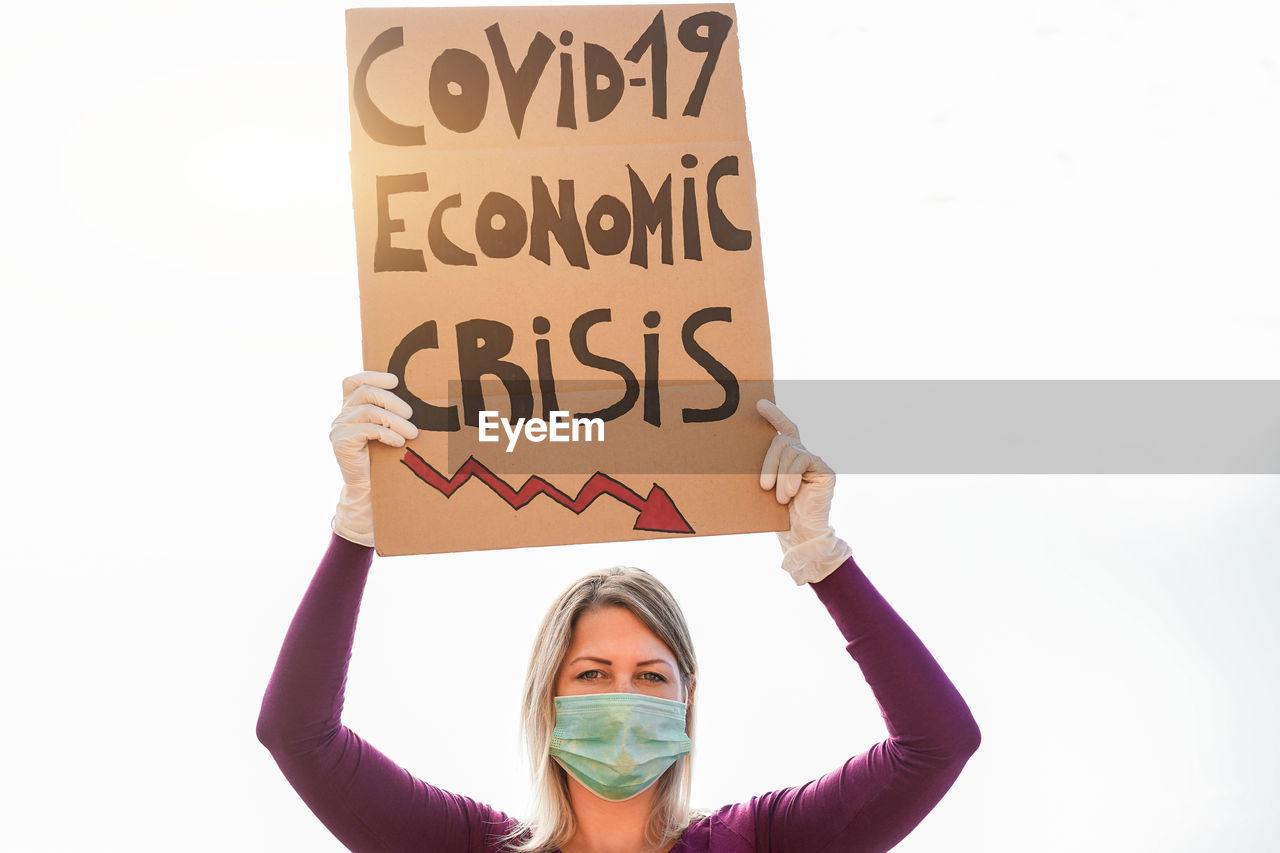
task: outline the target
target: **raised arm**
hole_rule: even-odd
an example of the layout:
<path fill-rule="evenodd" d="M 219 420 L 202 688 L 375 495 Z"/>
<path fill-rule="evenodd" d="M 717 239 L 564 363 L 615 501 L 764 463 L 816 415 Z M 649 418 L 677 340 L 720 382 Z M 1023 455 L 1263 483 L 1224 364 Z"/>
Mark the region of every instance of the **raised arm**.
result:
<path fill-rule="evenodd" d="M 372 559 L 372 516 L 368 509 L 367 439 L 401 444 L 416 431 L 397 412 L 409 407 L 387 392 L 396 382 L 386 374 L 365 374 L 349 379 L 344 386 L 346 402 L 331 434 L 347 485 L 333 525 L 336 531 L 288 630 L 262 704 L 256 731 L 297 793 L 337 839 L 353 851 L 435 850 L 484 851 L 496 849 L 491 836 L 511 829 L 508 817 L 476 802 L 422 782 L 368 744 L 342 723 L 345 682 L 360 603 Z M 343 464 L 344 440 L 351 458 Z M 360 380 L 372 376 L 381 388 Z M 363 469 L 357 456 L 364 454 Z"/>
<path fill-rule="evenodd" d="M 784 549 L 784 566 L 798 583 L 809 583 L 835 621 L 882 710 L 890 737 L 816 781 L 764 795 L 728 810 L 724 817 L 754 839 L 757 849 L 785 853 L 866 853 L 889 850 L 906 836 L 942 798 L 980 743 L 980 733 L 966 703 L 919 639 L 872 586 L 827 522 L 835 477 L 830 468 L 801 445 L 796 427 L 772 404 L 762 400 L 760 410 L 780 431 L 767 456 L 761 476 L 761 487 L 776 489 L 779 501 L 789 503 L 792 529 L 779 537 Z"/>

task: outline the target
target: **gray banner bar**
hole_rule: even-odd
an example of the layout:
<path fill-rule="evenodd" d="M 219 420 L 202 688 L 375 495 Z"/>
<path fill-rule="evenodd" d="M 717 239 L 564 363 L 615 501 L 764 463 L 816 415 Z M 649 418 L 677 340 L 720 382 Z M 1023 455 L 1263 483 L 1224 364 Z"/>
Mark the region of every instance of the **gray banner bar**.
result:
<path fill-rule="evenodd" d="M 778 403 L 800 427 L 803 441 L 840 473 L 909 474 L 1280 475 L 1280 381 L 1180 380 L 1041 380 L 895 381 L 775 381 Z"/>
<path fill-rule="evenodd" d="M 893 475 L 1280 475 L 1280 380 L 776 380 L 771 384 L 740 380 L 735 418 L 754 417 L 755 400 L 772 389 L 781 408 L 798 424 L 804 444 L 840 473 Z M 703 441 L 702 453 L 678 453 L 652 445 L 657 429 L 641 420 L 642 401 L 638 399 L 630 410 L 604 426 L 611 474 L 757 474 L 761 463 Z M 475 453 L 498 473 L 592 473 L 599 460 L 583 446 L 522 443 L 520 452 L 506 454 L 493 444 L 478 445 L 475 427 L 448 433 L 450 471 Z M 684 404 L 712 408 L 726 399 L 725 388 L 706 381 L 661 383 L 663 428 L 705 431 L 712 436 L 724 423 L 679 424 Z M 559 406 L 574 412 L 594 411 L 623 397 L 619 387 L 562 382 Z M 505 388 L 495 380 L 485 380 L 486 406 L 509 410 Z M 458 384 L 449 383 L 454 400 L 462 398 Z"/>

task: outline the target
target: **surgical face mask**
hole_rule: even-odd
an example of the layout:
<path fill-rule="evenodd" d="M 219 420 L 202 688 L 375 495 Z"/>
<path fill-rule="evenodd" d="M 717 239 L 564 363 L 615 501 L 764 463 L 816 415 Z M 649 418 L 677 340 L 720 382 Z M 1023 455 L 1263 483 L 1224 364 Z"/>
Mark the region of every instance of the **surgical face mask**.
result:
<path fill-rule="evenodd" d="M 626 800 L 642 792 L 654 783 L 679 757 L 691 753 L 691 742 L 685 731 L 686 707 L 684 703 L 650 696 L 624 693 L 611 693 L 555 697 L 556 724 L 552 734 L 550 752 L 580 783 L 603 798 L 614 801 Z"/>

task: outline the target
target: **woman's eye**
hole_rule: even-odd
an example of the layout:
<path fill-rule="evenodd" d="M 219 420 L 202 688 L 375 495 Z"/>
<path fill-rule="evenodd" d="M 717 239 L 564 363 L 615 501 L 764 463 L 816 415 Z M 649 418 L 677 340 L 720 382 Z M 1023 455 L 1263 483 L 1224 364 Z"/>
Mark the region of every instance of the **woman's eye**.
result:
<path fill-rule="evenodd" d="M 641 674 L 641 679 L 650 680 L 659 683 L 665 683 L 667 679 L 659 673 L 653 672 L 646 672 Z"/>
<path fill-rule="evenodd" d="M 583 680 L 595 680 L 600 677 L 603 677 L 603 673 L 598 670 L 590 670 L 582 673 L 578 676 L 578 679 Z"/>

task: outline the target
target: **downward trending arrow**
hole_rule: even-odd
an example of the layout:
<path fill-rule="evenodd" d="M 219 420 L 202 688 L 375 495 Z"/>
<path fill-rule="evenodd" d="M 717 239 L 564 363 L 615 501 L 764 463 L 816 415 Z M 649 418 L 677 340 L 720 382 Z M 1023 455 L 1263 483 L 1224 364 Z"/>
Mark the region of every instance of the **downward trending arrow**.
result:
<path fill-rule="evenodd" d="M 447 478 L 411 449 L 406 449 L 402 462 L 419 478 L 448 497 L 474 476 L 517 511 L 539 494 L 543 494 L 579 515 L 600 496 L 607 495 L 639 511 L 633 530 L 689 534 L 694 532 L 665 490 L 654 482 L 646 498 L 602 472 L 596 472 L 582 487 L 576 497 L 572 498 L 539 476 L 532 476 L 517 490 L 488 469 L 472 455 L 451 476 Z"/>

